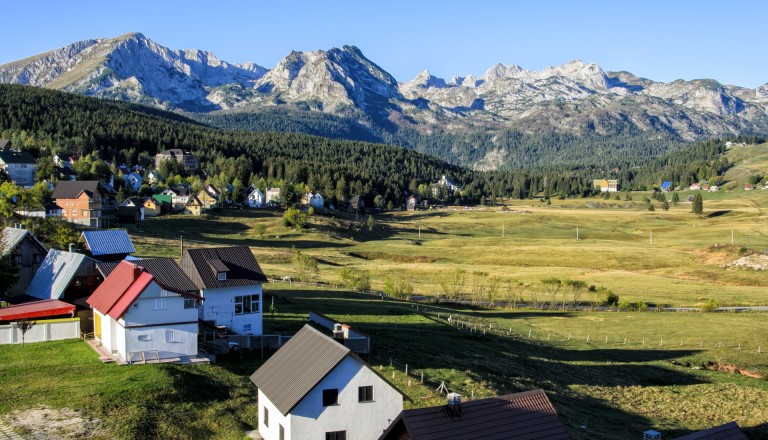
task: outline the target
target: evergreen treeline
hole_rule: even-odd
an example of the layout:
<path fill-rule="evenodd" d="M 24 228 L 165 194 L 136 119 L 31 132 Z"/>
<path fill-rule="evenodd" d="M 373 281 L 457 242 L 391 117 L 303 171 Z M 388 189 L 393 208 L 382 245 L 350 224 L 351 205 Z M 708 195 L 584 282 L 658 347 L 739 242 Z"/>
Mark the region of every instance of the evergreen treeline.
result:
<path fill-rule="evenodd" d="M 362 195 L 381 206 L 393 201 L 394 206 L 402 205 L 405 192 L 428 194 L 427 187 L 445 174 L 463 186 L 461 198 L 449 202 L 477 202 L 487 197 L 505 196 L 519 198 L 556 195 L 562 197 L 593 195 L 592 180 L 599 178 L 620 178 L 623 189 L 646 189 L 670 179 L 682 184 L 688 179 L 723 170 L 728 165 L 716 156 L 723 150 L 718 142 L 703 143 L 653 161 L 649 165 L 638 167 L 619 152 L 599 167 L 588 161 L 581 165 L 551 165 L 504 171 L 482 172 L 459 167 L 433 157 L 397 147 L 356 141 L 337 140 L 298 133 L 227 131 L 206 126 L 176 114 L 120 102 L 107 101 L 49 90 L 17 85 L 0 85 L 0 137 L 11 138 L 14 146 L 32 151 L 38 157 L 48 157 L 55 152 L 90 154 L 121 164 L 151 166 L 157 151 L 173 148 L 189 149 L 197 156 L 206 177 L 217 176 L 220 181 L 251 183 L 262 178 L 282 181 L 289 185 L 303 184 L 310 190 L 323 193 L 327 200 L 342 200 L 354 194 Z M 552 155 L 558 148 L 558 135 L 540 138 Z M 489 139 L 477 134 L 467 142 L 481 144 Z M 527 151 L 509 154 L 537 155 L 541 153 L 527 146 Z M 621 144 L 620 140 L 605 141 L 606 145 Z"/>

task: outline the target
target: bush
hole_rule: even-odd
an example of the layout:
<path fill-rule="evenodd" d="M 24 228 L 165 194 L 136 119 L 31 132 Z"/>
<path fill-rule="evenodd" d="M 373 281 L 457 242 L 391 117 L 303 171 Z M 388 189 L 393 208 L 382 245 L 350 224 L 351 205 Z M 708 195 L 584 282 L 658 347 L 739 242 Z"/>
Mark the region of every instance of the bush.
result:
<path fill-rule="evenodd" d="M 341 271 L 340 275 L 343 283 L 347 288 L 355 290 L 370 290 L 370 275 L 366 272 L 346 268 Z"/>
<path fill-rule="evenodd" d="M 614 306 L 619 306 L 619 296 L 610 290 L 605 289 L 600 292 L 601 298 L 601 305 L 609 307 Z"/>
<path fill-rule="evenodd" d="M 284 212 L 283 220 L 284 226 L 291 227 L 300 230 L 304 228 L 306 224 L 307 220 L 307 215 L 298 209 L 294 207 L 290 207 Z"/>
<path fill-rule="evenodd" d="M 717 310 L 720 306 L 719 302 L 714 299 L 710 299 L 701 307 L 701 311 L 707 313 L 716 312 Z"/>

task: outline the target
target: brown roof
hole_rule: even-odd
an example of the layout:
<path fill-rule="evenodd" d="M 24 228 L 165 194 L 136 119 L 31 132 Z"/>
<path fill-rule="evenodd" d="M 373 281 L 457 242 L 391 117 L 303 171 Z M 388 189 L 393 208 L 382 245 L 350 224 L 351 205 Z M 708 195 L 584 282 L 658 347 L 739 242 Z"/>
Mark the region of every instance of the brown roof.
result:
<path fill-rule="evenodd" d="M 79 197 L 82 192 L 86 192 L 91 199 L 99 189 L 99 181 L 70 181 L 60 180 L 57 184 L 51 196 L 54 199 L 75 199 Z"/>
<path fill-rule="evenodd" d="M 567 440 L 571 438 L 543 390 L 535 390 L 525 392 L 465 402 L 461 404 L 460 413 L 455 414 L 445 405 L 403 411 L 387 430 L 379 439 L 401 439 L 424 440 L 450 439 L 461 440 L 530 439 Z"/>
<path fill-rule="evenodd" d="M 146 271 L 154 277 L 158 284 L 167 290 L 178 292 L 193 292 L 197 293 L 198 289 L 172 258 L 153 258 L 149 259 L 133 260 L 132 262 L 139 266 L 143 267 Z M 121 262 L 101 262 L 96 264 L 97 268 L 106 279 L 117 266 Z"/>
<path fill-rule="evenodd" d="M 748 438 L 740 428 L 736 422 L 730 422 L 725 424 L 705 430 L 700 431 L 675 439 L 678 440 L 748 440 Z"/>
<path fill-rule="evenodd" d="M 344 359 L 352 353 L 348 348 L 323 334 L 309 325 L 305 326 L 255 372 L 250 376 L 251 380 L 269 399 L 283 415 L 287 415 L 301 400 L 312 389 Z"/>
<path fill-rule="evenodd" d="M 208 289 L 261 284 L 267 281 L 266 277 L 248 246 L 234 246 L 230 247 L 191 249 L 185 249 L 180 265 L 182 269 L 199 289 Z M 217 272 L 226 271 L 226 280 L 218 281 Z"/>

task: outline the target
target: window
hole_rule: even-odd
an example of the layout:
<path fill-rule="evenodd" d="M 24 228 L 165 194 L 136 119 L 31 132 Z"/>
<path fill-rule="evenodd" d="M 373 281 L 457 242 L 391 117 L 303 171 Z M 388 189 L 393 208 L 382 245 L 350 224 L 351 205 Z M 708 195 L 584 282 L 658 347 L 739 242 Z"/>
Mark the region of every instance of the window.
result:
<path fill-rule="evenodd" d="M 185 298 L 184 301 L 184 309 L 191 309 L 196 308 L 196 300 L 191 298 Z"/>
<path fill-rule="evenodd" d="M 266 427 L 270 426 L 269 425 L 269 412 L 267 407 L 265 406 L 263 409 L 263 422 Z"/>
<path fill-rule="evenodd" d="M 82 210 L 81 214 L 82 214 L 83 217 L 88 217 L 88 211 L 86 210 Z"/>
<path fill-rule="evenodd" d="M 138 341 L 151 341 L 151 334 L 147 333 L 145 334 L 139 334 L 137 338 L 138 338 Z"/>
<path fill-rule="evenodd" d="M 41 263 L 43 259 L 43 256 L 39 254 L 35 254 L 34 257 L 34 262 L 37 263 Z"/>
<path fill-rule="evenodd" d="M 175 337 L 178 336 L 178 332 L 177 332 L 173 330 L 166 330 L 166 342 L 171 343 L 176 343 L 181 342 L 181 340 Z"/>
<path fill-rule="evenodd" d="M 358 396 L 359 402 L 372 402 L 374 399 L 373 390 L 373 386 L 362 386 L 358 388 Z"/>
<path fill-rule="evenodd" d="M 13 262 L 15 265 L 19 265 L 22 264 L 22 256 L 20 255 L 13 255 Z"/>
<path fill-rule="evenodd" d="M 156 298 L 154 301 L 154 309 L 157 310 L 161 310 L 166 308 L 165 303 L 165 299 L 163 298 Z"/>
<path fill-rule="evenodd" d="M 322 396 L 323 400 L 323 406 L 332 406 L 338 404 L 338 389 L 325 389 Z"/>
<path fill-rule="evenodd" d="M 70 212 L 72 213 L 72 217 L 77 217 L 78 215 L 78 211 L 75 209 L 74 209 Z"/>
<path fill-rule="evenodd" d="M 234 300 L 235 315 L 259 313 L 259 303 L 260 295 L 248 295 L 244 296 L 236 296 Z"/>
<path fill-rule="evenodd" d="M 138 309 L 139 307 L 139 303 L 135 302 L 132 305 L 133 308 Z"/>
<path fill-rule="evenodd" d="M 337 431 L 333 432 L 326 432 L 325 435 L 325 440 L 346 440 L 346 431 Z"/>
<path fill-rule="evenodd" d="M 226 272 L 217 272 L 217 277 L 218 281 L 225 281 L 227 280 L 227 276 Z"/>
<path fill-rule="evenodd" d="M 243 327 L 243 331 L 246 332 L 251 332 L 252 330 L 252 324 L 244 324 Z"/>
<path fill-rule="evenodd" d="M 285 431 L 283 426 L 281 425 L 279 425 L 279 440 L 285 440 Z"/>

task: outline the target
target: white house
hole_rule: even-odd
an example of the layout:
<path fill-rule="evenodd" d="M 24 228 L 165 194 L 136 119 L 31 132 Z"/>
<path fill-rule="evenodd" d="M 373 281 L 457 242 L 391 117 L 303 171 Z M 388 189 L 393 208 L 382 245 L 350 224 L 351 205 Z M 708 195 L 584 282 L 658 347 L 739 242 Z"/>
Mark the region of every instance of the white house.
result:
<path fill-rule="evenodd" d="M 18 186 L 29 187 L 35 185 L 35 178 L 36 162 L 32 155 L 27 151 L 10 150 L 8 140 L 0 140 L 0 170 L 4 170 L 12 181 Z"/>
<path fill-rule="evenodd" d="M 103 282 L 87 300 L 93 311 L 95 337 L 118 362 L 133 362 L 143 360 L 177 358 L 181 360 L 196 356 L 198 352 L 198 314 L 197 305 L 201 299 L 194 290 L 184 290 L 196 288 L 171 259 L 157 259 L 161 262 L 151 263 L 155 268 L 152 273 L 142 266 L 142 260 L 131 262 L 124 260 L 116 263 Z"/>
<path fill-rule="evenodd" d="M 279 204 L 281 201 L 281 189 L 279 188 L 267 188 L 266 193 L 266 203 L 274 202 L 275 203 Z"/>
<path fill-rule="evenodd" d="M 254 208 L 261 208 L 266 203 L 265 196 L 257 187 L 247 196 L 247 202 L 249 207 Z"/>
<path fill-rule="evenodd" d="M 132 172 L 123 176 L 123 180 L 129 189 L 134 192 L 138 192 L 143 183 L 143 179 L 141 175 L 135 172 Z"/>
<path fill-rule="evenodd" d="M 319 438 L 334 439 L 378 439 L 402 411 L 404 395 L 366 363 L 346 347 L 306 324 L 303 329 L 294 336 L 250 377 L 258 389 L 259 434 L 266 440 L 282 440 Z"/>
<path fill-rule="evenodd" d="M 169 188 L 161 192 L 162 195 L 170 195 L 172 198 L 172 202 L 173 208 L 179 210 L 183 210 L 186 205 L 190 199 L 191 192 L 189 188 L 184 186 L 180 186 L 182 187 Z"/>
<path fill-rule="evenodd" d="M 316 193 L 309 198 L 309 203 L 311 207 L 318 208 L 323 208 L 324 206 L 324 200 L 321 194 L 320 193 Z"/>
<path fill-rule="evenodd" d="M 185 249 L 181 261 L 181 268 L 193 282 L 205 301 L 199 314 L 200 319 L 211 322 L 218 326 L 224 326 L 238 334 L 262 335 L 262 284 L 267 280 L 251 251 L 247 246 L 216 248 Z"/>

